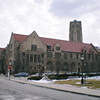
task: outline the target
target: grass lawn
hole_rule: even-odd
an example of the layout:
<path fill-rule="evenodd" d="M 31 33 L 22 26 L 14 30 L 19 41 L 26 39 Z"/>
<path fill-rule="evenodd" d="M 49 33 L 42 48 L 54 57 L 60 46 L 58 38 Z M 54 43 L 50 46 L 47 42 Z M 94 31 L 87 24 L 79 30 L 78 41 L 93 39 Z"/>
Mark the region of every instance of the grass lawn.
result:
<path fill-rule="evenodd" d="M 65 80 L 61 81 L 63 80 L 59 81 L 55 81 L 55 84 L 66 84 L 80 87 L 85 87 L 93 89 L 100 89 L 100 80 L 89 79 L 85 80 L 84 84 L 82 86 L 81 81 L 80 79 L 72 79 L 70 80 Z"/>

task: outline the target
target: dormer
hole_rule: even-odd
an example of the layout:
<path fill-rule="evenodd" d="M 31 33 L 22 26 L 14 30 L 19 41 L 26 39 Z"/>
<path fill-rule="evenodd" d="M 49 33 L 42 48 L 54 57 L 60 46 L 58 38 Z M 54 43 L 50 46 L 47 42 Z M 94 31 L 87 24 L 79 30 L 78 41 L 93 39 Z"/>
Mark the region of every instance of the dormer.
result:
<path fill-rule="evenodd" d="M 47 50 L 51 50 L 51 45 L 47 44 L 46 45 Z"/>
<path fill-rule="evenodd" d="M 82 53 L 87 53 L 88 52 L 86 47 L 82 47 L 82 49 L 81 47 Z"/>
<path fill-rule="evenodd" d="M 57 42 L 54 46 L 54 51 L 57 52 L 61 52 L 62 50 L 62 46 L 58 43 Z"/>

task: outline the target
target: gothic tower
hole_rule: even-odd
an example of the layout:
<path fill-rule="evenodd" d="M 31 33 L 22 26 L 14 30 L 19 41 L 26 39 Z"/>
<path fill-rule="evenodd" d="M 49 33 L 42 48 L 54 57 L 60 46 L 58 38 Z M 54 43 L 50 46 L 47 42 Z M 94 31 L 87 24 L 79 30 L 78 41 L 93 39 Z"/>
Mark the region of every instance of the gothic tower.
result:
<path fill-rule="evenodd" d="M 81 21 L 77 21 L 75 20 L 71 22 L 70 23 L 69 36 L 69 41 L 79 42 L 83 42 L 82 36 L 82 32 Z"/>

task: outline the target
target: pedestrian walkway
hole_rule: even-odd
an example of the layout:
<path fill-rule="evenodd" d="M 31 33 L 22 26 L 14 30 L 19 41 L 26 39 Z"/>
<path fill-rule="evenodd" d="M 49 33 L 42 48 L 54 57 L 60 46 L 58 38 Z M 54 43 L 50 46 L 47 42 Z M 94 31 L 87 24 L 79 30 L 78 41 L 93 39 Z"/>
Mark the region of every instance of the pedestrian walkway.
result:
<path fill-rule="evenodd" d="M 9 79 L 12 81 L 13 81 L 21 83 L 29 84 L 43 87 L 54 89 L 62 91 L 74 93 L 79 94 L 87 95 L 91 96 L 98 97 L 100 98 L 100 90 L 92 89 L 85 88 L 81 88 L 73 86 L 61 85 L 61 84 L 47 83 L 43 83 L 31 81 L 29 81 L 25 78 L 13 78 L 15 77 Z"/>

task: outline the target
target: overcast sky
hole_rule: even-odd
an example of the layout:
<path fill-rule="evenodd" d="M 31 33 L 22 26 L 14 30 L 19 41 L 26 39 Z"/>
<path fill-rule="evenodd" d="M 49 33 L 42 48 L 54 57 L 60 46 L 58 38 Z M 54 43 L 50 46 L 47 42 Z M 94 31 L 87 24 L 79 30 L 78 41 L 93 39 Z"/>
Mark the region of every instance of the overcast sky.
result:
<path fill-rule="evenodd" d="M 11 35 L 12 32 L 15 33 L 28 35 L 32 33 L 34 31 L 36 31 L 39 36 L 42 37 L 52 38 L 65 40 L 69 40 L 69 25 L 70 21 L 76 20 L 82 22 L 82 26 L 83 42 L 86 43 L 91 43 L 95 46 L 99 46 L 100 48 L 100 0 L 0 0 L 0 47 L 6 47 L 9 42 Z"/>

